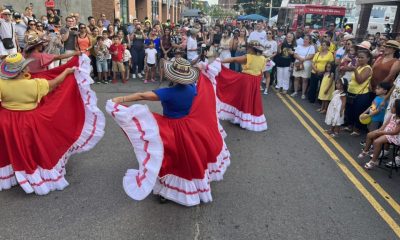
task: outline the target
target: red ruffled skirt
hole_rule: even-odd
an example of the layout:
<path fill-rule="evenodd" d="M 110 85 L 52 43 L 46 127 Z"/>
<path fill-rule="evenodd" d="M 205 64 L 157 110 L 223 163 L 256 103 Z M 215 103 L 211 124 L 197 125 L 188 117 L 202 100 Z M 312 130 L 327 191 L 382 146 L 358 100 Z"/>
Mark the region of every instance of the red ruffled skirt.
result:
<path fill-rule="evenodd" d="M 108 101 L 106 107 L 107 112 L 110 113 L 126 134 L 134 148 L 139 165 L 139 170 L 128 170 L 123 180 L 124 190 L 132 198 L 136 200 L 142 200 L 153 190 L 154 194 L 158 194 L 166 198 L 186 206 L 192 206 L 200 203 L 200 201 L 207 202 L 212 201 L 210 182 L 214 180 L 221 180 L 226 169 L 230 163 L 229 153 L 223 138 L 223 130 L 218 121 L 216 113 L 216 101 L 213 86 L 206 76 L 201 75 L 197 85 L 198 94 L 195 98 L 189 115 L 179 119 L 171 119 L 155 113 L 151 113 L 147 106 L 136 104 L 128 107 Z"/>
<path fill-rule="evenodd" d="M 214 61 L 213 63 L 207 66 L 206 73 L 209 78 L 216 83 L 217 95 L 217 103 L 218 115 L 221 120 L 228 120 L 235 124 L 239 124 L 243 128 L 253 131 L 263 131 L 267 129 L 267 122 L 263 111 L 263 107 L 260 89 L 261 76 L 255 76 L 247 74 L 235 72 L 221 65 L 220 61 Z"/>
<path fill-rule="evenodd" d="M 97 101 L 95 93 L 89 88 L 91 79 L 86 71 L 89 66 L 90 60 L 86 57 L 74 58 L 65 65 L 45 72 L 33 74 L 33 78 L 53 79 L 61 73 L 67 67 L 79 66 L 81 70 L 69 75 L 58 88 L 43 98 L 37 109 L 26 111 L 11 111 L 0 107 L 0 154 L 0 190 L 9 188 L 18 183 L 26 193 L 35 193 L 41 195 L 47 194 L 51 191 L 64 189 L 68 184 L 64 177 L 65 173 L 65 165 L 68 159 L 72 154 L 86 151 L 94 147 L 104 134 L 105 120 L 103 113 L 96 106 Z"/>

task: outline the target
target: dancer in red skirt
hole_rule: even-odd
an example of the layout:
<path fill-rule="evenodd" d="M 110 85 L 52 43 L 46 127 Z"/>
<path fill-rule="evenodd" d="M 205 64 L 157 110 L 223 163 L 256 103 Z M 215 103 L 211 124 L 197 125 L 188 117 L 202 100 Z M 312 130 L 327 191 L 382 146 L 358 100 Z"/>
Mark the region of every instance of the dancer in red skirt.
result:
<path fill-rule="evenodd" d="M 9 189 L 14 185 L 19 184 L 26 193 L 46 194 L 54 190 L 63 190 L 68 184 L 65 178 L 65 165 L 68 159 L 72 154 L 86 151 L 94 147 L 103 135 L 105 123 L 104 115 L 96 106 L 96 95 L 89 89 L 90 79 L 88 72 L 90 68 L 90 61 L 86 56 L 82 56 L 80 60 L 76 57 L 68 63 L 57 68 L 31 76 L 27 66 L 32 60 L 25 60 L 21 53 L 8 56 L 0 65 L 0 171 L 0 190 Z"/>
<path fill-rule="evenodd" d="M 217 60 L 206 67 L 206 71 L 210 78 L 217 82 L 218 112 L 219 118 L 223 120 L 230 120 L 233 124 L 238 124 L 243 128 L 253 131 L 263 131 L 267 129 L 267 124 L 263 109 L 262 100 L 260 92 L 260 85 L 263 71 L 266 65 L 266 61 L 265 57 L 261 55 L 264 49 L 258 41 L 249 41 L 247 49 L 247 55 L 225 59 L 221 62 Z M 222 66 L 221 63 L 238 63 L 242 64 L 242 73 L 238 73 Z"/>
<path fill-rule="evenodd" d="M 216 112 L 216 101 L 214 88 L 209 79 L 204 75 L 199 73 L 197 69 L 191 67 L 189 62 L 182 58 L 178 58 L 173 62 L 165 61 L 164 66 L 165 77 L 174 83 L 173 87 L 158 89 L 151 92 L 137 93 L 107 101 L 106 109 L 125 132 L 134 148 L 139 166 L 138 170 L 129 169 L 123 180 L 123 186 L 126 193 L 135 200 L 142 200 L 152 191 L 156 194 L 160 195 L 162 200 L 168 199 L 186 206 L 192 206 L 204 202 L 212 201 L 210 182 L 214 180 L 221 180 L 226 169 L 230 163 L 229 153 L 221 133 Z M 140 100 L 161 101 L 163 108 L 163 115 L 150 112 L 147 106 L 136 104 L 129 107 L 122 105 L 123 103 Z M 197 86 L 193 85 L 197 79 Z"/>

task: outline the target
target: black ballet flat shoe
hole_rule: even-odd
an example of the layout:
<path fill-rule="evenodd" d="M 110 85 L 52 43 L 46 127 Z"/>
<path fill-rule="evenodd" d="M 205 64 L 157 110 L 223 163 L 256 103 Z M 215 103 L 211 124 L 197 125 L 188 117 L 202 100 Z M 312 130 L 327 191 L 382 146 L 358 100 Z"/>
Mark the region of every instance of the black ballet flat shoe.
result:
<path fill-rule="evenodd" d="M 168 202 L 168 200 L 162 196 L 160 196 L 160 200 L 159 198 L 161 204 L 164 204 Z"/>

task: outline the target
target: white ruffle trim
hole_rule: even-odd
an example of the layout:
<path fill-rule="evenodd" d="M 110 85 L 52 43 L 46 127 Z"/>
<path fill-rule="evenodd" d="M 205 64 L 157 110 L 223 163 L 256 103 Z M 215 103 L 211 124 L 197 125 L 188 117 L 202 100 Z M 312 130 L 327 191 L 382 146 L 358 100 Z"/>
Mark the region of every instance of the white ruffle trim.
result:
<path fill-rule="evenodd" d="M 117 104 L 109 100 L 106 105 L 106 110 L 114 119 L 127 135 L 134 149 L 139 165 L 139 170 L 129 169 L 126 173 L 123 179 L 123 187 L 128 196 L 135 200 L 142 200 L 153 190 L 153 194 L 159 194 L 165 198 L 186 206 L 193 206 L 203 202 L 208 202 L 212 201 L 210 182 L 215 181 L 222 180 L 225 172 L 230 163 L 230 154 L 223 139 L 226 134 L 221 125 L 218 126 L 222 137 L 223 146 L 219 155 L 218 155 L 215 163 L 209 163 L 203 179 L 199 179 L 187 180 L 177 176 L 170 174 L 160 178 L 158 176 L 162 163 L 164 155 L 164 150 L 157 123 L 147 106 L 136 104 L 129 107 Z"/>
<path fill-rule="evenodd" d="M 228 104 L 221 102 L 216 96 L 217 104 L 217 114 L 219 119 L 224 120 L 228 120 L 235 124 L 239 124 L 241 127 L 251 131 L 262 131 L 267 130 L 267 122 L 264 114 L 260 116 L 254 116 L 248 113 L 244 113 L 240 111 L 234 107 Z M 221 71 L 222 71 L 222 67 L 221 63 L 218 59 L 208 65 L 204 63 L 200 68 L 204 71 L 202 71 L 210 80 L 213 84 L 215 89 L 217 83 L 216 82 L 216 78 Z"/>
<path fill-rule="evenodd" d="M 263 131 L 267 130 L 267 122 L 264 114 L 259 116 L 254 116 L 250 114 L 241 112 L 239 110 L 232 106 L 222 102 L 217 99 L 217 107 L 218 115 L 219 119 L 224 120 L 228 120 L 233 123 L 235 124 L 239 124 L 241 127 L 251 131 Z"/>
<path fill-rule="evenodd" d="M 201 202 L 207 203 L 212 201 L 210 181 L 219 181 L 223 179 L 223 176 L 227 168 L 230 164 L 230 154 L 224 142 L 222 153 L 219 154 L 215 163 L 209 163 L 203 179 L 195 179 L 189 180 L 170 174 L 158 179 L 154 187 L 153 192 L 154 194 L 163 196 L 163 197 L 188 207 L 197 205 Z"/>
<path fill-rule="evenodd" d="M 114 119 L 126 134 L 132 145 L 139 165 L 139 169 L 128 169 L 123 179 L 123 187 L 128 196 L 136 200 L 141 200 L 150 194 L 153 188 L 156 183 L 163 159 L 164 153 L 163 145 L 156 120 L 146 105 L 135 104 L 129 107 L 117 104 L 108 99 L 106 106 L 106 110 Z"/>
<path fill-rule="evenodd" d="M 43 169 L 39 166 L 33 174 L 28 174 L 24 171 L 14 171 L 11 165 L 0 168 L 0 191 L 4 189 L 8 189 L 17 184 L 18 183 L 26 193 L 30 193 L 34 192 L 39 195 L 43 195 L 47 194 L 51 191 L 58 190 L 62 190 L 69 185 L 64 177 L 65 173 L 65 166 L 70 156 L 74 154 L 90 150 L 97 144 L 104 135 L 105 121 L 105 116 L 97 106 L 97 98 L 95 92 L 90 88 L 90 84 L 93 82 L 87 69 L 90 69 L 90 60 L 86 55 L 82 55 L 79 59 L 80 66 L 74 73 L 81 95 L 82 100 L 84 104 L 85 114 L 85 122 L 81 133 L 78 139 L 60 159 L 53 169 Z"/>

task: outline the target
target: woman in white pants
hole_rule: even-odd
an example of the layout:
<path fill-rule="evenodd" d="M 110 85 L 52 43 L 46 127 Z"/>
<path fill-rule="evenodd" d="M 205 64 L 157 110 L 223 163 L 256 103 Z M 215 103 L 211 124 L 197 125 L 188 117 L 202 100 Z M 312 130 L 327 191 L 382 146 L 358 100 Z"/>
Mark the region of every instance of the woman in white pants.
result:
<path fill-rule="evenodd" d="M 277 69 L 277 82 L 276 87 L 277 91 L 282 89 L 283 93 L 286 94 L 289 88 L 290 82 L 290 68 L 294 61 L 294 51 L 296 46 L 296 42 L 294 41 L 294 37 L 293 33 L 288 33 L 283 43 L 278 46 L 278 53 L 274 59 Z"/>

